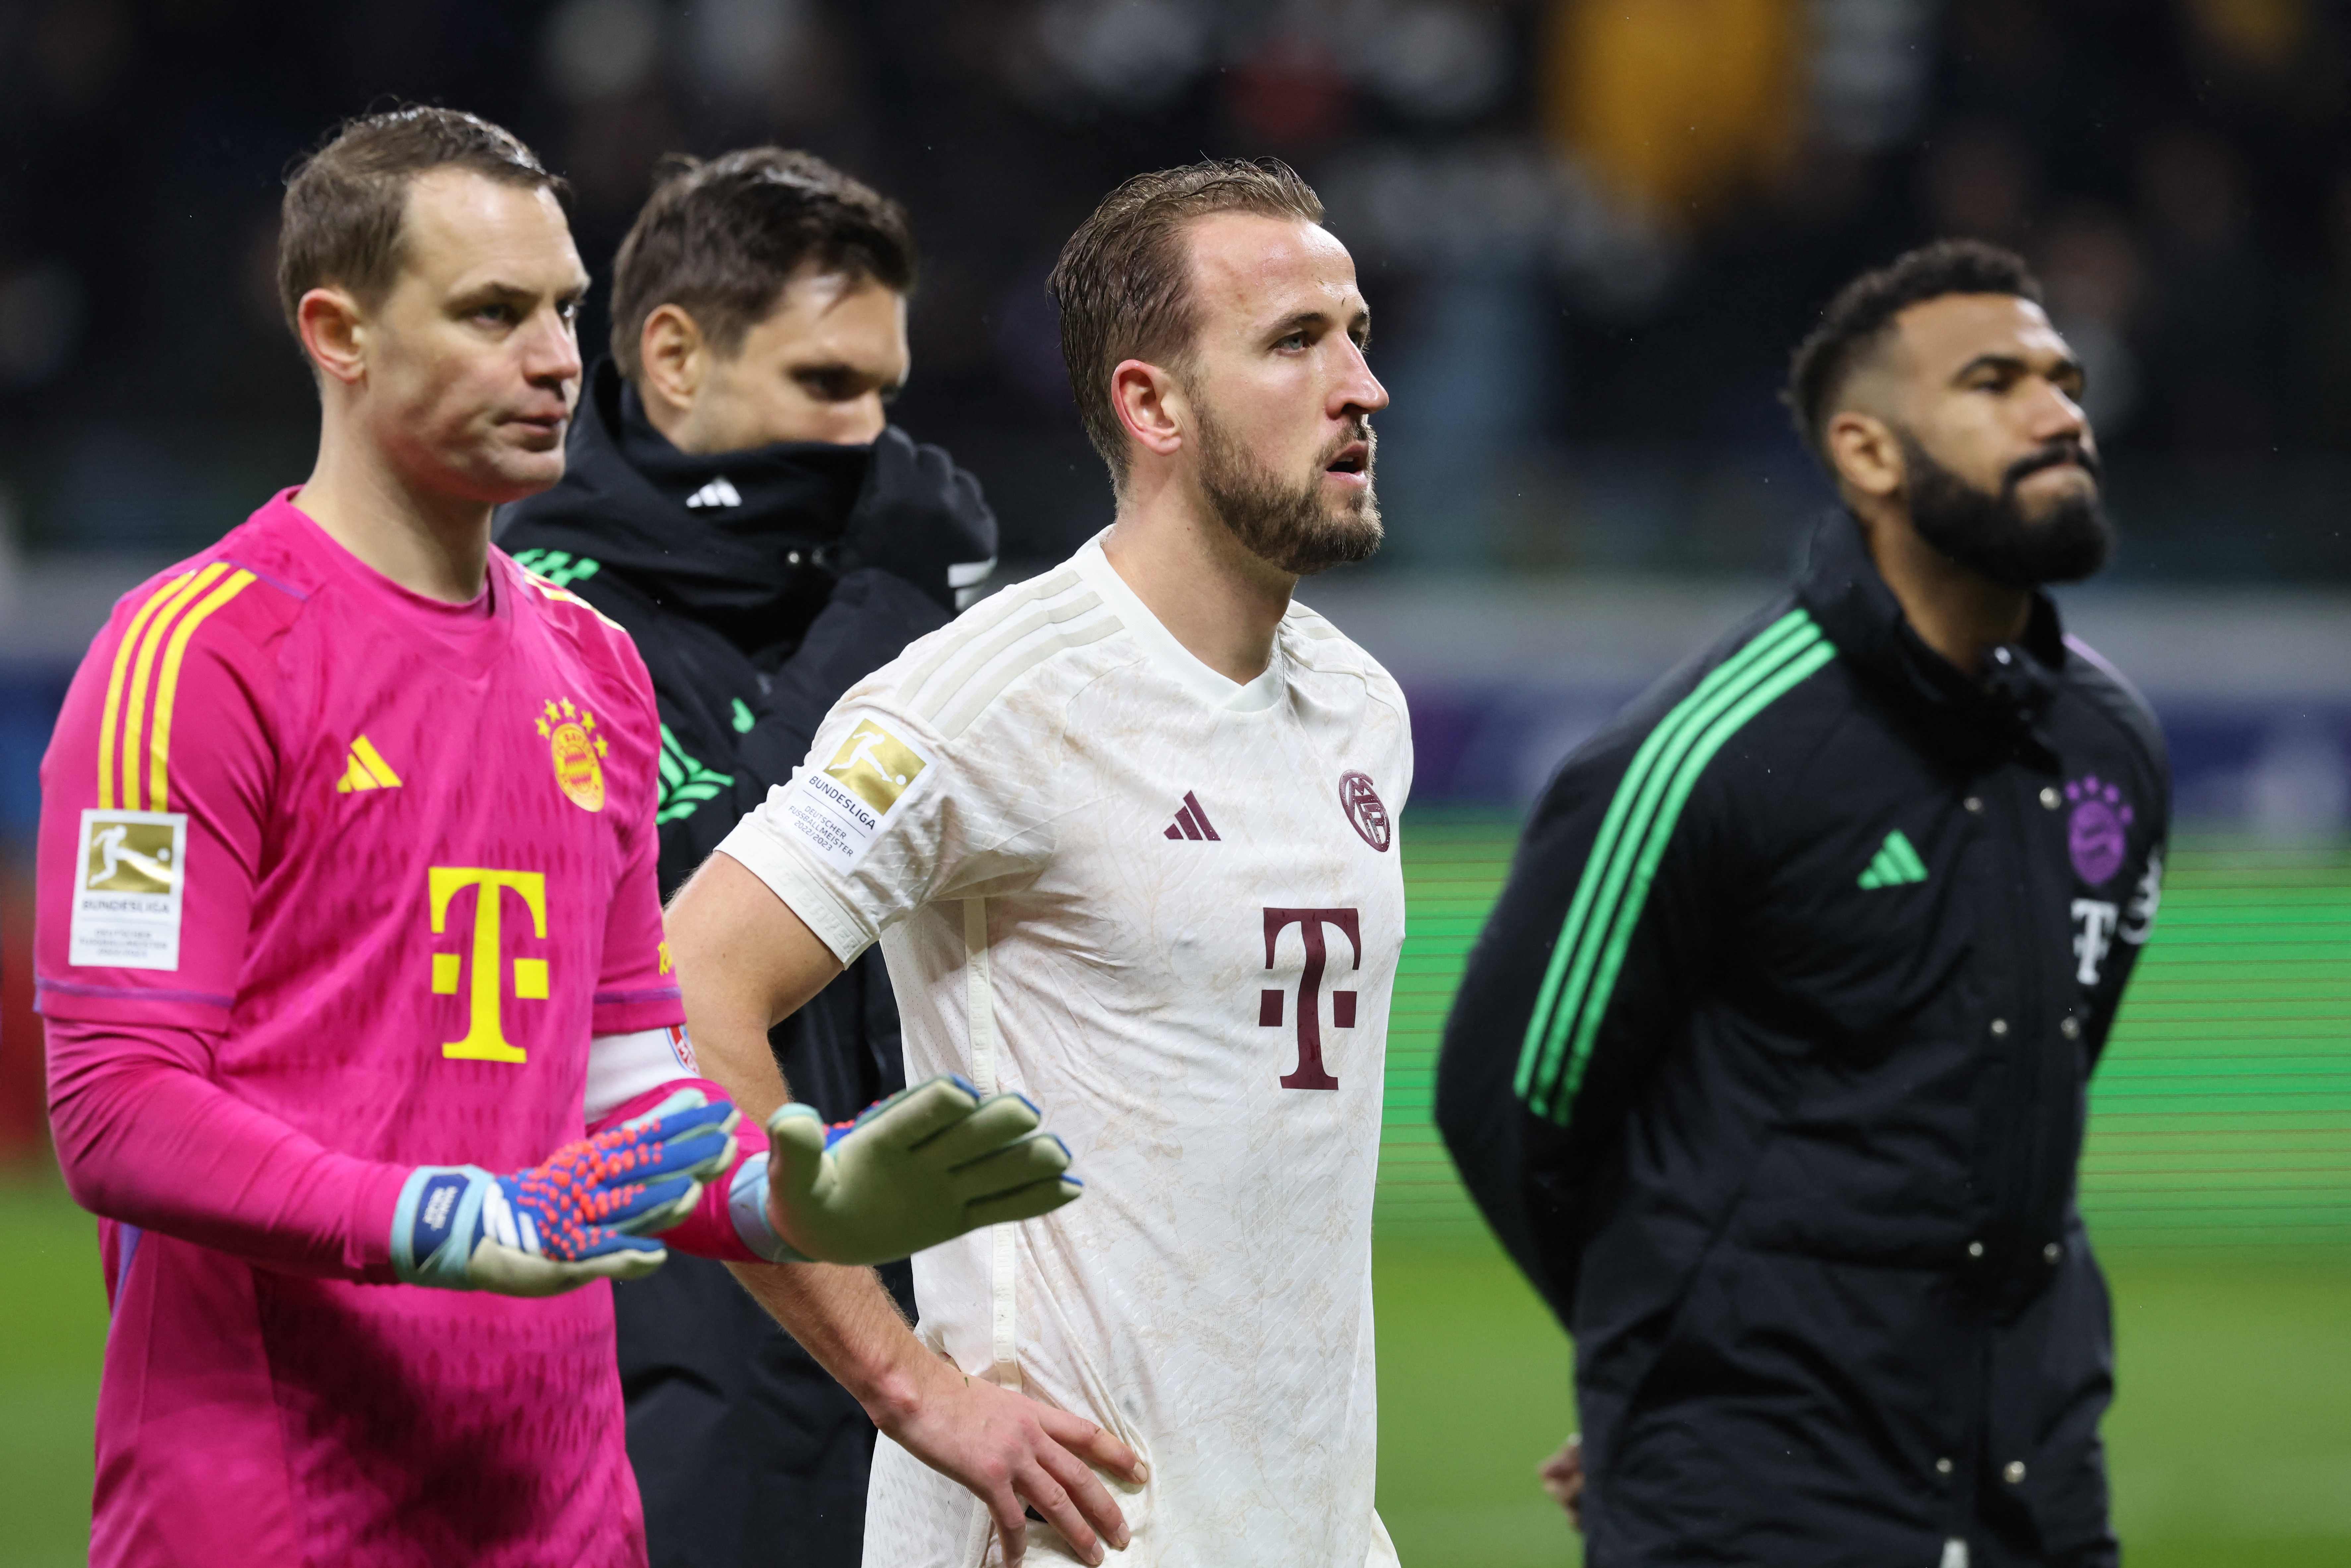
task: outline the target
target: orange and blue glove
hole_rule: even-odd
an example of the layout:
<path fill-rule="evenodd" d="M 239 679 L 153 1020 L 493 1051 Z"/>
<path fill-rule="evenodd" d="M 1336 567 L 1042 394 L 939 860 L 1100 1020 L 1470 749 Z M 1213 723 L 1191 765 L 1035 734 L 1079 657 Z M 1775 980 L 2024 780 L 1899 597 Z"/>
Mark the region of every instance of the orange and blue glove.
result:
<path fill-rule="evenodd" d="M 409 1175 L 396 1205 L 392 1240 L 393 1271 L 402 1282 L 528 1297 L 555 1295 L 598 1279 L 638 1279 L 665 1261 L 667 1252 L 653 1236 L 683 1219 L 699 1200 L 703 1184 L 734 1165 L 737 1111 L 733 1104 L 685 1089 L 641 1115 L 561 1148 L 542 1164 L 503 1176 L 475 1166 L 420 1166 Z"/>

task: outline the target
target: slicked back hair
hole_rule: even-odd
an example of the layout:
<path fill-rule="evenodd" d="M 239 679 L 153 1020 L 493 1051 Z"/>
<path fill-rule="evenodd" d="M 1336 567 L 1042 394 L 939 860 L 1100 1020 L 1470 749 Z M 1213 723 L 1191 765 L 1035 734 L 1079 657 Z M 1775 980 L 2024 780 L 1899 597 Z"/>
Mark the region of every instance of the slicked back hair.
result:
<path fill-rule="evenodd" d="M 2043 287 L 2025 262 L 2013 252 L 1978 240 L 1941 240 L 1906 253 L 1884 267 L 1862 274 L 1840 289 L 1792 356 L 1789 382 L 1782 394 L 1801 439 L 1834 477 L 1834 468 L 1825 446 L 1825 425 L 1847 381 L 1882 345 L 1896 316 L 1911 306 L 1947 296 L 1978 294 L 2014 296 L 2040 303 Z"/>
<path fill-rule="evenodd" d="M 1264 161 L 1213 160 L 1134 176 L 1113 191 L 1071 236 L 1050 275 L 1048 289 L 1059 308 L 1062 353 L 1084 430 L 1119 486 L 1124 483 L 1129 459 L 1124 432 L 1114 411 L 1110 382 L 1114 367 L 1129 358 L 1173 367 L 1186 362 L 1196 327 L 1185 230 L 1195 219 L 1238 212 L 1321 224 L 1324 209 L 1313 190 L 1285 162 Z"/>
<path fill-rule="evenodd" d="M 504 183 L 568 196 L 569 189 L 517 137 L 484 119 L 460 110 L 429 106 L 408 106 L 347 120 L 290 171 L 282 204 L 277 279 L 282 311 L 298 343 L 298 302 L 312 288 L 339 285 L 371 309 L 388 293 L 402 267 L 407 189 L 416 177 L 444 167 L 463 169 Z"/>
<path fill-rule="evenodd" d="M 662 178 L 620 247 L 615 265 L 611 346 L 615 361 L 632 381 L 641 374 L 640 348 L 644 320 L 664 303 L 684 308 L 719 354 L 733 355 L 750 329 L 774 310 L 786 285 L 804 266 L 877 283 L 902 295 L 912 291 L 916 273 L 915 251 L 906 215 L 901 205 L 811 153 L 765 146 L 731 152 L 707 162 L 680 155 L 665 161 Z"/>

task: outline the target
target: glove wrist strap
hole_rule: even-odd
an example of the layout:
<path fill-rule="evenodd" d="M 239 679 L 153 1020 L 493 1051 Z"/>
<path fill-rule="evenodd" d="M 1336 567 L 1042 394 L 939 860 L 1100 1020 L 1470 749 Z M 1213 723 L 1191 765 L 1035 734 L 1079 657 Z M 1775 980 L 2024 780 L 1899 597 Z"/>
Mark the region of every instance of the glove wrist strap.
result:
<path fill-rule="evenodd" d="M 776 1263 L 810 1261 L 781 1238 L 768 1219 L 767 1200 L 769 1193 L 768 1154 L 762 1152 L 745 1158 L 735 1171 L 728 1191 L 728 1212 L 739 1240 L 758 1256 Z"/>
<path fill-rule="evenodd" d="M 478 1166 L 417 1166 L 405 1180 L 395 1207 L 391 1240 L 392 1261 L 396 1277 L 403 1282 L 448 1289 L 470 1289 L 466 1268 L 481 1231 L 482 1209 L 492 1177 Z"/>

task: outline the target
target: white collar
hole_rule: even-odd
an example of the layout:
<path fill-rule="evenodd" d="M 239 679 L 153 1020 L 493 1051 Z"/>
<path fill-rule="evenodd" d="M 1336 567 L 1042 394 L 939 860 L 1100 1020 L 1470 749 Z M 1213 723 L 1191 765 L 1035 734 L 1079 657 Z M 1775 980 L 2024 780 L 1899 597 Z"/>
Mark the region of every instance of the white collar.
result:
<path fill-rule="evenodd" d="M 1102 546 L 1106 528 L 1078 549 L 1071 563 L 1117 614 L 1123 624 L 1157 665 L 1207 706 L 1236 712 L 1259 712 L 1276 705 L 1286 686 L 1285 659 L 1278 632 L 1267 668 L 1247 685 L 1237 683 L 1197 658 L 1169 632 L 1109 562 Z"/>

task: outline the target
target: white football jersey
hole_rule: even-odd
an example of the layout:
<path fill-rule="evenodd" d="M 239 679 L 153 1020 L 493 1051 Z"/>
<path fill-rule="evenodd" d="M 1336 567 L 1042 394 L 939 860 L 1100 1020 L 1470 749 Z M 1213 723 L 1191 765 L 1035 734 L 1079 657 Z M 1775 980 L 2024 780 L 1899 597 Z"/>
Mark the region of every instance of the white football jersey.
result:
<path fill-rule="evenodd" d="M 965 1368 L 1099 1422 L 1144 1456 L 1149 1483 L 1112 1482 L 1134 1536 L 1117 1562 L 1156 1568 L 1352 1568 L 1395 1560 L 1374 1511 L 1376 1402 L 1369 1249 L 1387 1019 L 1406 915 L 1395 828 L 1413 770 L 1406 706 L 1387 672 L 1306 607 L 1289 610 L 1264 674 L 1238 686 L 1186 652 L 1115 573 L 1096 539 L 1061 567 L 983 602 L 846 694 L 817 735 L 809 760 L 721 845 L 764 881 L 846 962 L 879 938 L 900 1007 L 909 1081 L 949 1071 L 1033 1099 L 1073 1150 L 1085 1197 L 1041 1219 L 977 1232 L 914 1259 L 919 1334 Z M 998 1558 L 979 1501 L 884 1438 L 876 1455 L 864 1540 L 871 1568 L 973 1568 Z M 1054 1531 L 1032 1524 L 1030 1561 L 1075 1561 Z"/>

